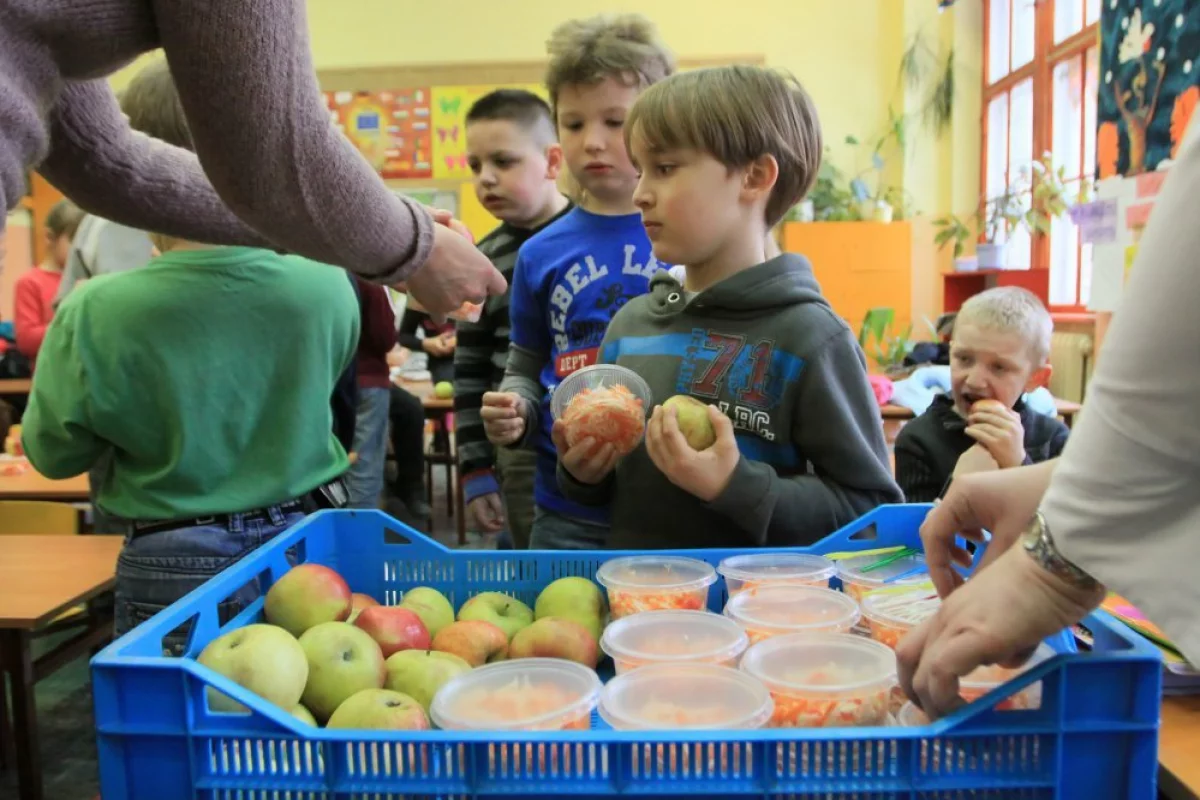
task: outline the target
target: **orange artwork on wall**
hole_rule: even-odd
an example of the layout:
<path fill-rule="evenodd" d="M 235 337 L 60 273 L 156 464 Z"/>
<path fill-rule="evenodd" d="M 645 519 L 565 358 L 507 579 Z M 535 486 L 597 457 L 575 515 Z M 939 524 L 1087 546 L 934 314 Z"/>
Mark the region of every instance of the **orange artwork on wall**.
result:
<path fill-rule="evenodd" d="M 1117 174 L 1117 164 L 1119 156 L 1119 132 L 1116 123 L 1106 122 L 1099 126 L 1097 141 L 1097 155 L 1099 174 L 1100 179 L 1111 177 Z"/>
<path fill-rule="evenodd" d="M 1192 86 L 1178 96 L 1176 100 L 1172 111 L 1170 128 L 1171 146 L 1171 157 L 1175 158 L 1185 134 L 1200 96 L 1200 87 Z"/>

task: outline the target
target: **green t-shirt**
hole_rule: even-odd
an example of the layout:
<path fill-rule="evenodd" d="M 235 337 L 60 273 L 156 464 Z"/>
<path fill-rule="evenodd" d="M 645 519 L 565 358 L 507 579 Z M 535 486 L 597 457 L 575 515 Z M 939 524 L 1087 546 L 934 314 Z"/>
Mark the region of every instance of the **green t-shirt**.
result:
<path fill-rule="evenodd" d="M 296 498 L 345 472 L 348 456 L 333 435 L 330 397 L 338 377 L 356 355 L 360 316 L 354 290 L 343 270 L 257 248 L 216 248 L 168 252 L 140 270 L 98 277 L 78 288 L 60 305 L 43 343 L 22 430 L 25 450 L 36 469 L 50 478 L 66 478 L 86 471 L 110 449 L 113 463 L 104 485 L 95 487 L 98 504 L 107 512 L 131 519 L 166 520 L 254 509 Z"/>

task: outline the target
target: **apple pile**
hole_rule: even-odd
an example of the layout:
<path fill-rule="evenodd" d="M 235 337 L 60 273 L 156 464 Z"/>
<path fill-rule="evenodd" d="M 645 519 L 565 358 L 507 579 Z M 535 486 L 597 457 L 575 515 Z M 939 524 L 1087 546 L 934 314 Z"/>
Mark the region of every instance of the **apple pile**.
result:
<path fill-rule="evenodd" d="M 599 642 L 607 613 L 603 592 L 590 580 L 571 576 L 554 581 L 538 597 L 533 608 L 501 592 L 484 592 L 469 599 L 456 613 L 444 594 L 428 586 L 408 590 L 398 606 L 383 606 L 368 595 L 352 593 L 346 581 L 335 571 L 319 564 L 305 564 L 292 568 L 269 589 L 264 602 L 265 623 L 252 624 L 225 634 L 207 644 L 197 661 L 309 724 L 343 729 L 426 730 L 431 727 L 429 711 L 435 695 L 446 683 L 480 665 L 503 660 L 539 657 L 567 659 L 594 669 L 600 657 Z M 210 687 L 209 704 L 214 711 L 245 712 L 243 705 Z"/>

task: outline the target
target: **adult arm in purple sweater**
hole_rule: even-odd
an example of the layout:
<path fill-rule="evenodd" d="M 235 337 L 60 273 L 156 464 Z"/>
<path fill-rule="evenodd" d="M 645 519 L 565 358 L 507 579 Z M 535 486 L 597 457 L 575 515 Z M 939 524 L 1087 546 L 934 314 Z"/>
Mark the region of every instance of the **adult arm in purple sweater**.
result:
<path fill-rule="evenodd" d="M 123 224 L 202 241 L 275 246 L 327 263 L 346 266 L 369 280 L 388 284 L 405 278 L 425 262 L 434 243 L 434 222 L 423 206 L 392 194 L 357 151 L 331 123 L 320 96 L 311 62 L 304 5 L 296 0 L 209 0 L 203 3 L 156 0 L 149 5 L 185 111 L 199 160 L 184 152 L 131 132 L 109 88 L 102 82 L 68 82 L 51 116 L 51 151 L 38 171 L 87 210 Z"/>

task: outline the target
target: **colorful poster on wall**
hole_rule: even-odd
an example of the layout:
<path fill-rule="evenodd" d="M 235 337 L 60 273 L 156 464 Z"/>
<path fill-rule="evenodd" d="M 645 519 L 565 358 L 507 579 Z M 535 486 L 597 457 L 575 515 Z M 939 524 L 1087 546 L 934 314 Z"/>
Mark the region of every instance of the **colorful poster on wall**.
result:
<path fill-rule="evenodd" d="M 333 120 L 384 179 L 417 179 L 433 177 L 430 93 L 429 88 L 407 88 L 370 92 L 337 91 L 324 93 Z"/>
<path fill-rule="evenodd" d="M 1097 172 L 1101 179 L 1119 175 L 1133 176 L 1163 168 L 1175 156 L 1200 95 L 1200 0 L 1104 0 L 1102 7 L 1099 97 L 1098 101 Z"/>
<path fill-rule="evenodd" d="M 436 86 L 432 91 L 432 143 L 433 177 L 439 179 L 451 179 L 470 180 L 471 174 L 467 161 L 465 121 L 467 112 L 477 99 L 499 87 L 491 85 Z M 517 85 L 506 87 L 525 89 L 546 98 L 545 88 L 539 85 Z"/>

